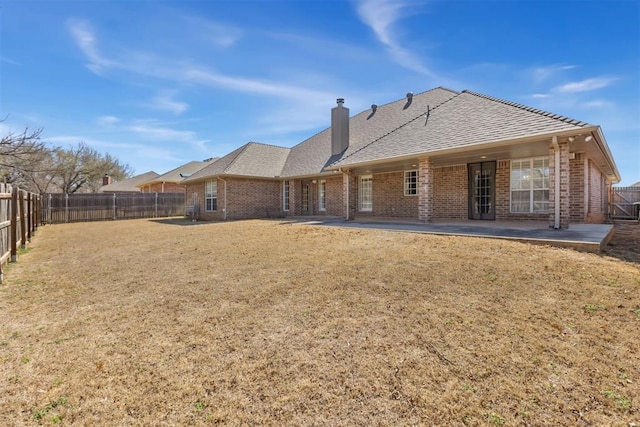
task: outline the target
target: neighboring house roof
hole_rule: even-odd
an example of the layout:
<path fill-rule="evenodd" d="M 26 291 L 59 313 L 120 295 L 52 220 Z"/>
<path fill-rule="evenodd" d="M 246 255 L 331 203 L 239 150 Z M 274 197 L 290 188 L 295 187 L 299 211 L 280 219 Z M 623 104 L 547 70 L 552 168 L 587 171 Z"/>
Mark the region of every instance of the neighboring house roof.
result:
<path fill-rule="evenodd" d="M 140 183 L 148 181 L 160 175 L 153 171 L 150 171 L 143 174 L 139 175 L 107 185 L 101 187 L 97 192 L 140 192 L 140 188 L 137 187 Z"/>
<path fill-rule="evenodd" d="M 142 187 L 159 183 L 178 183 L 183 180 L 185 176 L 189 176 L 210 164 L 219 159 L 220 158 L 216 157 L 211 159 L 203 161 L 192 161 L 176 168 L 162 175 L 156 176 L 149 180 L 138 184 L 137 187 Z"/>
<path fill-rule="evenodd" d="M 193 182 L 205 179 L 210 177 L 223 175 L 271 178 L 279 177 L 291 148 L 281 147 L 254 142 L 250 142 L 217 160 L 181 181 L 183 183 Z"/>
<path fill-rule="evenodd" d="M 468 91 L 463 92 L 431 110 L 428 115 L 421 115 L 393 132 L 378 139 L 357 151 L 352 151 L 331 166 L 343 166 L 364 163 L 377 160 L 432 153 L 478 145 L 570 130 L 578 131 L 590 125 L 586 123 L 532 108 Z"/>
<path fill-rule="evenodd" d="M 640 187 L 640 181 L 636 183 L 631 185 L 631 187 Z"/>
<path fill-rule="evenodd" d="M 372 109 L 361 112 L 349 119 L 349 146 L 341 156 L 331 156 L 331 131 L 330 127 L 299 144 L 293 147 L 281 175 L 285 177 L 316 175 L 321 172 L 327 172 L 323 169 L 342 157 L 347 157 L 356 152 L 368 144 L 393 131 L 418 117 L 422 116 L 428 111 L 456 96 L 457 92 L 441 87 L 413 95 L 410 103 L 406 98 L 377 107 L 374 113 Z"/>

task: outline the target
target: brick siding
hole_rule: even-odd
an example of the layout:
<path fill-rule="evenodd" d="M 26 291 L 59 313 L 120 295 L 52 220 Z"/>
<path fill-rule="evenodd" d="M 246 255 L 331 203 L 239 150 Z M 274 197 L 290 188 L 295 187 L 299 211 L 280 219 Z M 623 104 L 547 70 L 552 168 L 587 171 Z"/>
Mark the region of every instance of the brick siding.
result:
<path fill-rule="evenodd" d="M 370 215 L 386 217 L 411 218 L 417 219 L 418 215 L 418 195 L 404 196 L 404 172 L 393 172 L 373 175 L 373 209 Z"/>
<path fill-rule="evenodd" d="M 468 171 L 466 163 L 460 165 L 432 168 L 433 180 L 433 219 L 468 219 Z"/>
<path fill-rule="evenodd" d="M 227 192 L 226 220 L 277 217 L 281 216 L 281 181 L 228 178 L 224 180 L 218 178 L 217 199 L 217 210 L 213 212 L 205 212 L 205 183 L 190 184 L 187 188 L 187 204 L 191 203 L 193 193 L 197 191 L 200 210 L 198 218 L 204 220 L 220 220 L 225 218 L 225 180 Z"/>

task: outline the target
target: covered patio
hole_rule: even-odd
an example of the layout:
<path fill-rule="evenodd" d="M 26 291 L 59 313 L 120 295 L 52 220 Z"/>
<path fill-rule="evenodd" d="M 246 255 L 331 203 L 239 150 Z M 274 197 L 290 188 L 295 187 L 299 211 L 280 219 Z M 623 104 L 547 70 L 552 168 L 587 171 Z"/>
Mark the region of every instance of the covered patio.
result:
<path fill-rule="evenodd" d="M 314 217 L 297 217 L 291 219 L 297 224 L 372 229 L 443 235 L 480 237 L 513 240 L 530 243 L 572 248 L 583 251 L 599 253 L 607 244 L 614 233 L 614 226 L 610 224 L 573 224 L 567 229 L 551 229 L 547 221 L 481 221 L 467 220 L 445 221 L 434 221 L 430 223 L 424 223 L 414 220 L 406 220 L 394 218 L 374 217 L 362 217 L 347 221 L 339 217 Z"/>

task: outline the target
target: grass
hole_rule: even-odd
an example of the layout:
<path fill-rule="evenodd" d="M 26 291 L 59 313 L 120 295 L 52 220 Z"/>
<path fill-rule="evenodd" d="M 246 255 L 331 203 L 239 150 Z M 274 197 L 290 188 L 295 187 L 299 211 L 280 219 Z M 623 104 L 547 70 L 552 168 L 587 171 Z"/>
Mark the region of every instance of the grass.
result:
<path fill-rule="evenodd" d="M 5 277 L 0 304 L 0 419 L 16 424 L 127 425 L 625 425 L 639 421 L 640 348 L 640 269 L 637 263 L 576 251 L 497 240 L 307 226 L 274 221 L 211 223 L 131 220 L 127 221 L 46 226 L 38 231 L 30 247 Z"/>

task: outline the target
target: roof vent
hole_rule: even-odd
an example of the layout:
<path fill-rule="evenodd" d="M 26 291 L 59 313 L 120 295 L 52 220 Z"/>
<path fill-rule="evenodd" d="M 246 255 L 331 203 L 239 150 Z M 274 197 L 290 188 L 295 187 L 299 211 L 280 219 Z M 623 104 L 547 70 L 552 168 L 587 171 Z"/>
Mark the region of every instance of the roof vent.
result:
<path fill-rule="evenodd" d="M 377 104 L 372 104 L 371 107 L 372 112 L 374 112 L 375 113 L 377 109 L 378 105 L 377 107 Z"/>
<path fill-rule="evenodd" d="M 408 92 L 406 95 L 406 97 L 409 103 L 410 102 L 411 102 L 413 97 L 413 93 L 412 92 Z"/>

